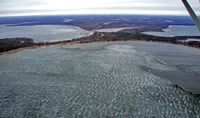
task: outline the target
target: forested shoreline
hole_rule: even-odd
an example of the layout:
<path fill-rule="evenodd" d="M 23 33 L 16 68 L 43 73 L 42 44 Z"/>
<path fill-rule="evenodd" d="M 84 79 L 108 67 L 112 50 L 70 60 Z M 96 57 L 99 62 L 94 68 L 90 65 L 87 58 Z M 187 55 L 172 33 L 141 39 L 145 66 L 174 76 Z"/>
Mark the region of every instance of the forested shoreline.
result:
<path fill-rule="evenodd" d="M 132 33 L 126 32 L 120 31 L 122 32 L 118 32 L 104 33 L 96 32 L 92 35 L 85 37 L 69 40 L 64 41 L 52 42 L 39 42 L 35 43 L 34 40 L 35 39 L 27 38 L 10 38 L 0 39 L 0 53 L 1 53 L 17 49 L 22 48 L 26 49 L 26 47 L 29 48 L 34 48 L 42 46 L 54 45 L 59 44 L 65 44 L 82 43 L 101 42 L 120 41 L 144 41 L 157 42 L 170 43 L 172 44 L 183 45 L 198 48 L 200 48 L 200 42 L 198 41 L 193 41 L 183 42 L 189 38 L 193 38 L 200 39 L 200 36 L 184 36 L 166 37 L 161 37 L 143 34 L 139 32 Z"/>
<path fill-rule="evenodd" d="M 4 39 L 0 39 L 0 52 L 4 52 L 20 48 L 29 47 L 34 45 L 34 40 L 29 38 L 6 38 Z"/>

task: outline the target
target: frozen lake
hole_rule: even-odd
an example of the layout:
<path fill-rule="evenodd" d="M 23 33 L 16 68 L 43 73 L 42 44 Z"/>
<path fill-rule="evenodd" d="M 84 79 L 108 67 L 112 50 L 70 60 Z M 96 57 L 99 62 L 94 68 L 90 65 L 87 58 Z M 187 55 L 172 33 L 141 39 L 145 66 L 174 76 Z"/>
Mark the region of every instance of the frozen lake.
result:
<path fill-rule="evenodd" d="M 44 25 L 26 26 L 12 26 L 6 27 L 8 26 L 1 25 L 0 28 L 0 38 L 10 38 L 23 37 L 30 38 L 34 39 L 35 42 L 53 42 L 66 40 L 70 40 L 74 38 L 78 38 L 90 35 L 92 34 L 91 32 L 84 30 L 78 27 L 73 26 L 55 25 Z"/>
<path fill-rule="evenodd" d="M 145 34 L 159 36 L 169 37 L 178 36 L 200 36 L 200 33 L 196 27 L 197 26 L 186 26 L 174 25 L 170 25 L 169 28 L 163 29 L 164 32 L 142 32 Z"/>
<path fill-rule="evenodd" d="M 200 75 L 200 65 L 169 65 L 150 54 L 142 51 L 135 47 L 130 42 L 124 42 L 126 43 L 104 45 L 102 48 L 91 48 L 87 49 L 88 45 L 81 49 L 76 48 L 81 45 L 75 45 L 75 49 L 71 49 L 61 46 L 52 46 L 26 50 L 6 55 L 0 56 L 0 117 L 41 117 L 45 118 L 54 117 L 64 118 L 79 117 L 104 117 L 160 117 L 200 117 L 200 96 L 192 94 L 182 89 L 169 81 L 162 78 L 151 73 L 149 70 L 172 72 L 180 72 Z M 148 45 L 148 42 L 144 42 L 147 44 L 135 44 L 138 46 L 143 46 Z M 163 44 L 161 48 L 163 48 L 165 44 Z M 151 47 L 155 48 L 156 46 Z"/>
<path fill-rule="evenodd" d="M 126 29 L 130 29 L 134 27 L 125 27 L 123 28 L 111 28 L 99 29 L 96 31 L 101 32 L 116 32 Z"/>

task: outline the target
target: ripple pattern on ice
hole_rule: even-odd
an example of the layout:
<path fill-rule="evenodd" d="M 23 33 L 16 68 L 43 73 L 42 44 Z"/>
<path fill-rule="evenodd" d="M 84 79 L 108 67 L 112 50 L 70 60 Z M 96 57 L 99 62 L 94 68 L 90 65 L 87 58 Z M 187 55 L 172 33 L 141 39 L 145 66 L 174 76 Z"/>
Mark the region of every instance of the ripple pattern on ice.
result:
<path fill-rule="evenodd" d="M 170 82 L 154 75 L 148 72 L 148 69 L 153 69 L 167 71 L 178 71 L 193 72 L 199 74 L 199 67 L 195 66 L 188 67 L 180 66 L 182 67 L 171 66 L 164 64 L 151 55 L 144 52 L 139 51 L 133 47 L 124 45 L 110 45 L 98 50 L 94 50 L 64 49 L 59 46 L 44 47 L 32 50 L 28 50 L 6 55 L 0 57 L 0 117 L 199 117 L 200 109 L 200 97 L 196 95 L 193 95 L 175 86 Z"/>

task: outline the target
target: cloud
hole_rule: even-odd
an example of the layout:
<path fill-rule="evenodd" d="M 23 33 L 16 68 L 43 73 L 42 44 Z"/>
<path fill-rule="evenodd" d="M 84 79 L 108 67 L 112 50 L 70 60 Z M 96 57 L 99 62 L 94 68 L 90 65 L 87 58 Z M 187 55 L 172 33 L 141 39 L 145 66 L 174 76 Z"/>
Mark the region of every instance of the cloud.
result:
<path fill-rule="evenodd" d="M 45 14 L 74 14 L 72 13 L 79 14 L 92 14 L 90 13 L 96 14 L 94 13 L 101 14 L 112 13 L 117 14 L 115 13 L 128 14 L 133 13 L 133 14 L 137 13 L 148 14 L 188 14 L 181 0 L 128 0 L 98 0 L 100 1 L 94 0 L 16 0 L 0 0 L 0 16 L 11 15 L 15 15 L 13 14 L 20 15 L 18 14 L 22 15 L 24 14 L 28 15 L 30 12 L 30 15 Z M 196 13 L 200 14 L 200 9 L 199 5 L 200 5 L 198 0 L 192 0 L 188 1 L 192 7 L 196 12 Z"/>

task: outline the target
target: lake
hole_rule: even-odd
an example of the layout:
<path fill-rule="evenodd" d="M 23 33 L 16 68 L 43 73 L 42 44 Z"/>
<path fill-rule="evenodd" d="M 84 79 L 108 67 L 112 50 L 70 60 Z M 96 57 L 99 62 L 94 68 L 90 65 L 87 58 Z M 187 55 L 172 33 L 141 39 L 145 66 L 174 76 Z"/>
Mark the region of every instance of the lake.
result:
<path fill-rule="evenodd" d="M 184 90 L 180 87 L 167 80 L 155 75 L 149 71 L 152 70 L 170 72 L 182 72 L 200 75 L 200 65 L 168 65 L 150 54 L 142 51 L 133 46 L 125 44 L 109 44 L 97 49 L 89 48 L 77 49 L 77 47 L 71 49 L 61 46 L 52 46 L 26 50 L 6 55 L 0 56 L 0 117 L 41 117 L 45 118 L 54 117 L 64 118 L 79 117 L 170 117 L 200 117 L 200 96 L 192 94 Z M 140 46 L 139 42 L 136 46 Z"/>
<path fill-rule="evenodd" d="M 159 36 L 169 37 L 178 36 L 200 36 L 200 33 L 196 27 L 197 26 L 186 26 L 174 25 L 170 25 L 169 28 L 163 29 L 163 32 L 142 32 L 145 34 Z"/>
<path fill-rule="evenodd" d="M 96 31 L 101 32 L 116 32 L 126 29 L 130 29 L 134 27 L 125 27 L 123 28 L 111 28 L 99 29 Z"/>
<path fill-rule="evenodd" d="M 66 40 L 70 40 L 74 38 L 78 38 L 90 35 L 92 34 L 91 32 L 84 30 L 78 27 L 73 26 L 57 25 L 44 25 L 26 26 L 12 26 L 6 27 L 8 26 L 1 25 L 0 28 L 0 37 L 1 39 L 6 38 L 10 38 L 23 37 L 30 38 L 34 39 L 35 42 L 53 42 Z"/>
<path fill-rule="evenodd" d="M 196 41 L 200 42 L 200 39 L 196 39 L 190 38 L 186 40 L 178 40 L 182 42 L 183 42 Z"/>

